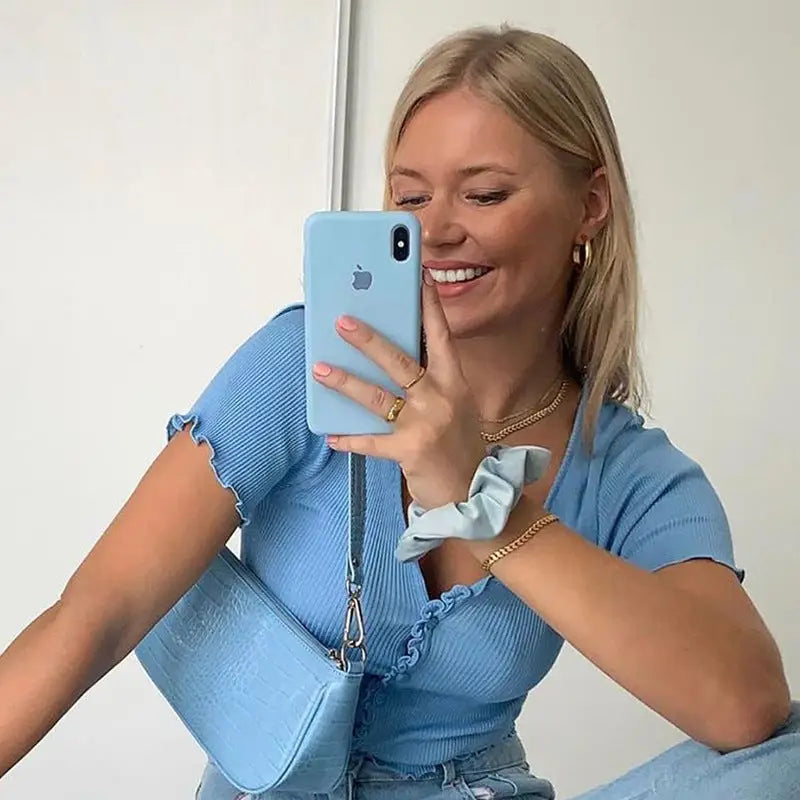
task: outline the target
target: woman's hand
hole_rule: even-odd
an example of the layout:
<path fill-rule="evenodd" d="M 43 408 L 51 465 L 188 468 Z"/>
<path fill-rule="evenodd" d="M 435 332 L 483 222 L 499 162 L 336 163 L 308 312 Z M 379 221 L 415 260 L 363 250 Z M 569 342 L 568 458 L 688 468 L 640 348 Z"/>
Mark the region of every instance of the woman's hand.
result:
<path fill-rule="evenodd" d="M 405 403 L 394 421 L 395 430 L 391 434 L 331 436 L 327 440 L 333 449 L 394 460 L 399 464 L 405 476 L 411 497 L 425 510 L 466 499 L 471 481 L 478 465 L 486 453 L 480 434 L 479 417 L 474 399 L 463 375 L 436 289 L 427 283 L 423 287 L 423 322 L 427 345 L 428 365 L 421 378 L 419 364 L 364 323 L 348 317 L 339 318 L 336 329 L 341 336 L 384 370 L 398 386 L 413 384 L 406 392 Z M 380 417 L 386 419 L 397 398 L 382 387 L 367 383 L 336 367 L 319 363 L 314 365 L 313 373 L 316 380 L 356 401 Z"/>

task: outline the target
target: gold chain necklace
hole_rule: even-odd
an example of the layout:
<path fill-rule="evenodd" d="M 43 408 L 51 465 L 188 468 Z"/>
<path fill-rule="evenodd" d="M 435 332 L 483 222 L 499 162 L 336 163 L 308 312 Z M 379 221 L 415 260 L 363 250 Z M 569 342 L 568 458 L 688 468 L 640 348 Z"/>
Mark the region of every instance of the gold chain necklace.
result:
<path fill-rule="evenodd" d="M 560 371 L 554 380 L 536 402 L 535 404 L 521 410 L 497 419 L 481 417 L 479 422 L 502 425 L 511 422 L 539 410 L 542 405 L 559 386 L 563 379 L 562 373 Z"/>
<path fill-rule="evenodd" d="M 536 423 L 553 413 L 561 404 L 566 394 L 569 383 L 569 379 L 564 379 L 561 383 L 559 390 L 555 397 L 549 405 L 534 412 L 517 422 L 508 425 L 496 432 L 492 433 L 481 431 L 481 436 L 484 441 L 488 443 L 495 443 L 500 441 L 509 435 Z"/>

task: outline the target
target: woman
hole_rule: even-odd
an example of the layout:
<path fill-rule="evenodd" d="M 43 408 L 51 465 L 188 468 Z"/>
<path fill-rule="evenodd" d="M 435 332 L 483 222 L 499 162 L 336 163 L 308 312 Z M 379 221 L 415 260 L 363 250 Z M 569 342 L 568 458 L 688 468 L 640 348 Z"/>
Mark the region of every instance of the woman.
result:
<path fill-rule="evenodd" d="M 400 400 L 327 364 L 314 365 L 314 379 L 394 421 L 394 432 L 384 437 L 315 437 L 304 424 L 303 309 L 286 309 L 235 352 L 188 414 L 172 418 L 167 445 L 53 607 L 26 629 L 0 659 L 0 776 L 19 760 L 93 683 L 122 659 L 198 577 L 241 522 L 245 560 L 321 641 L 334 644 L 340 634 L 339 577 L 346 532 L 346 452 L 366 453 L 370 488 L 364 604 L 370 638 L 368 670 L 354 734 L 350 775 L 335 798 L 553 798 L 553 786 L 530 773 L 513 727 L 524 698 L 551 668 L 564 638 L 629 691 L 688 734 L 688 742 L 585 798 L 789 798 L 800 781 L 800 710 L 791 704 L 779 652 L 740 584 L 724 511 L 700 468 L 671 445 L 661 431 L 644 429 L 636 412 L 642 394 L 635 346 L 636 276 L 632 211 L 615 131 L 602 94 L 588 68 L 565 45 L 528 31 L 467 30 L 435 46 L 418 66 L 398 101 L 388 136 L 386 205 L 413 210 L 423 223 L 426 370 L 356 320 L 341 318 L 338 332 L 409 389 Z M 450 538 L 409 564 L 394 557 L 411 501 L 426 510 L 463 500 L 488 444 L 545 446 L 551 455 L 546 473 L 525 489 L 498 537 L 487 541 Z M 209 765 L 197 795 L 203 800 L 229 800 L 240 795 Z"/>

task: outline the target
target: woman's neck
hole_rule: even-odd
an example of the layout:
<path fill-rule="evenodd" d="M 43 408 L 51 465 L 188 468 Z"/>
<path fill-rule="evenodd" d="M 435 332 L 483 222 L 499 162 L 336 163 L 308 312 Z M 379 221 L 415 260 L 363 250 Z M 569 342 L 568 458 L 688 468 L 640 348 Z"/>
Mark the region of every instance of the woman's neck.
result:
<path fill-rule="evenodd" d="M 563 372 L 561 346 L 558 326 L 554 325 L 544 329 L 530 325 L 492 334 L 455 340 L 455 344 L 466 380 L 472 390 L 482 419 L 495 420 L 535 406 L 548 391 Z"/>

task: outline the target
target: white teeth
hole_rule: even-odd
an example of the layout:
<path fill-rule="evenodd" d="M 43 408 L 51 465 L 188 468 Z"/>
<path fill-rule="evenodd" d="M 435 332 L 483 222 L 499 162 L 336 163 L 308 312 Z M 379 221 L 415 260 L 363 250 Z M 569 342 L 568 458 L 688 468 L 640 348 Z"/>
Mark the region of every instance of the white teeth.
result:
<path fill-rule="evenodd" d="M 462 282 L 474 279 L 487 273 L 489 269 L 485 267 L 480 267 L 474 268 L 470 267 L 465 269 L 451 270 L 441 270 L 431 269 L 429 271 L 434 280 L 439 283 L 451 283 Z"/>

